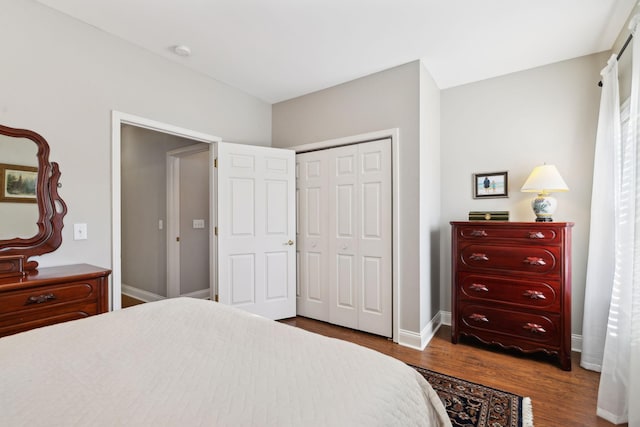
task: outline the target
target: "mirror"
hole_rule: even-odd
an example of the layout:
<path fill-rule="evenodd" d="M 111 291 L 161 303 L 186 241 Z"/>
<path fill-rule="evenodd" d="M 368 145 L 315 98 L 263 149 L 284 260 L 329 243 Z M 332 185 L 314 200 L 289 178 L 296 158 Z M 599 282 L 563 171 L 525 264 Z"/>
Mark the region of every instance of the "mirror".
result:
<path fill-rule="evenodd" d="M 0 219 L 0 257 L 24 256 L 24 270 L 32 270 L 37 268 L 37 262 L 27 258 L 54 251 L 61 243 L 62 220 L 67 211 L 66 205 L 57 193 L 60 174 L 58 164 L 49 162 L 49 145 L 42 136 L 32 131 L 12 128 L 0 125 Z"/>

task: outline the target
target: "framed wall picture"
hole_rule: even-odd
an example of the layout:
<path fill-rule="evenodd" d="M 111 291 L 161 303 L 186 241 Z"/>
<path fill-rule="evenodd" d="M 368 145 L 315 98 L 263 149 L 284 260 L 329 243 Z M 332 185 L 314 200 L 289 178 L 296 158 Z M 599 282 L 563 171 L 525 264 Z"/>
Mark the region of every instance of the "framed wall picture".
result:
<path fill-rule="evenodd" d="M 19 203 L 37 203 L 36 189 L 37 183 L 38 167 L 4 164 L 0 164 L 0 202 Z"/>
<path fill-rule="evenodd" d="M 474 173 L 473 176 L 473 198 L 508 198 L 508 172 L 504 172 Z"/>

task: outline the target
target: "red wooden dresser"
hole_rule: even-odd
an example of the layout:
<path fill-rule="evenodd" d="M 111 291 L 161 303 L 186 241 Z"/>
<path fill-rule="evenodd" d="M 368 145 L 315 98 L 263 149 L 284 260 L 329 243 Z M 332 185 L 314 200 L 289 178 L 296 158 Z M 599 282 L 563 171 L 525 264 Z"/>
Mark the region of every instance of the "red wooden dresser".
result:
<path fill-rule="evenodd" d="M 44 326 L 82 318 L 108 311 L 108 277 L 112 271 L 86 264 L 50 267 L 29 271 L 25 276 L 0 278 L 0 337 Z"/>
<path fill-rule="evenodd" d="M 574 223 L 558 222 L 505 222 L 479 221 L 475 222 L 452 222 L 452 342 L 457 343 L 460 336 L 471 336 L 487 344 L 496 344 L 506 348 L 513 348 L 526 353 L 541 352 L 557 356 L 563 370 L 571 370 L 571 229 Z"/>

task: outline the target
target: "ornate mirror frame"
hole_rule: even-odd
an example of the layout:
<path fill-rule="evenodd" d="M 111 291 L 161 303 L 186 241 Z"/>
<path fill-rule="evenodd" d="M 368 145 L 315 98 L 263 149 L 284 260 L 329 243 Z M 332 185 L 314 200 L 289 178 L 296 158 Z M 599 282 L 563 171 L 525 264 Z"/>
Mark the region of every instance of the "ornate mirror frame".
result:
<path fill-rule="evenodd" d="M 37 145 L 38 172 L 37 177 L 36 194 L 38 210 L 37 233 L 31 238 L 13 238 L 0 241 L 0 277 L 2 277 L 2 270 L 7 270 L 19 265 L 20 270 L 35 270 L 39 264 L 35 261 L 27 259 L 32 256 L 37 256 L 54 251 L 60 246 L 62 239 L 63 218 L 67 212 L 66 205 L 57 192 L 60 173 L 58 164 L 54 162 L 49 163 L 49 146 L 46 140 L 39 134 L 29 130 L 12 128 L 0 125 L 0 134 L 12 137 L 29 139 Z"/>

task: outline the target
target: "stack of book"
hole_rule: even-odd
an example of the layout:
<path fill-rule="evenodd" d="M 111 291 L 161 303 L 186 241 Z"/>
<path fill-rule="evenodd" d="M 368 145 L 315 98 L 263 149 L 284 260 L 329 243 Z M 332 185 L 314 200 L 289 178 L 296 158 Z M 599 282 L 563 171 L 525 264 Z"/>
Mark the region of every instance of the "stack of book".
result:
<path fill-rule="evenodd" d="M 487 220 L 494 221 L 509 221 L 509 211 L 469 211 L 469 221 L 483 221 Z"/>

